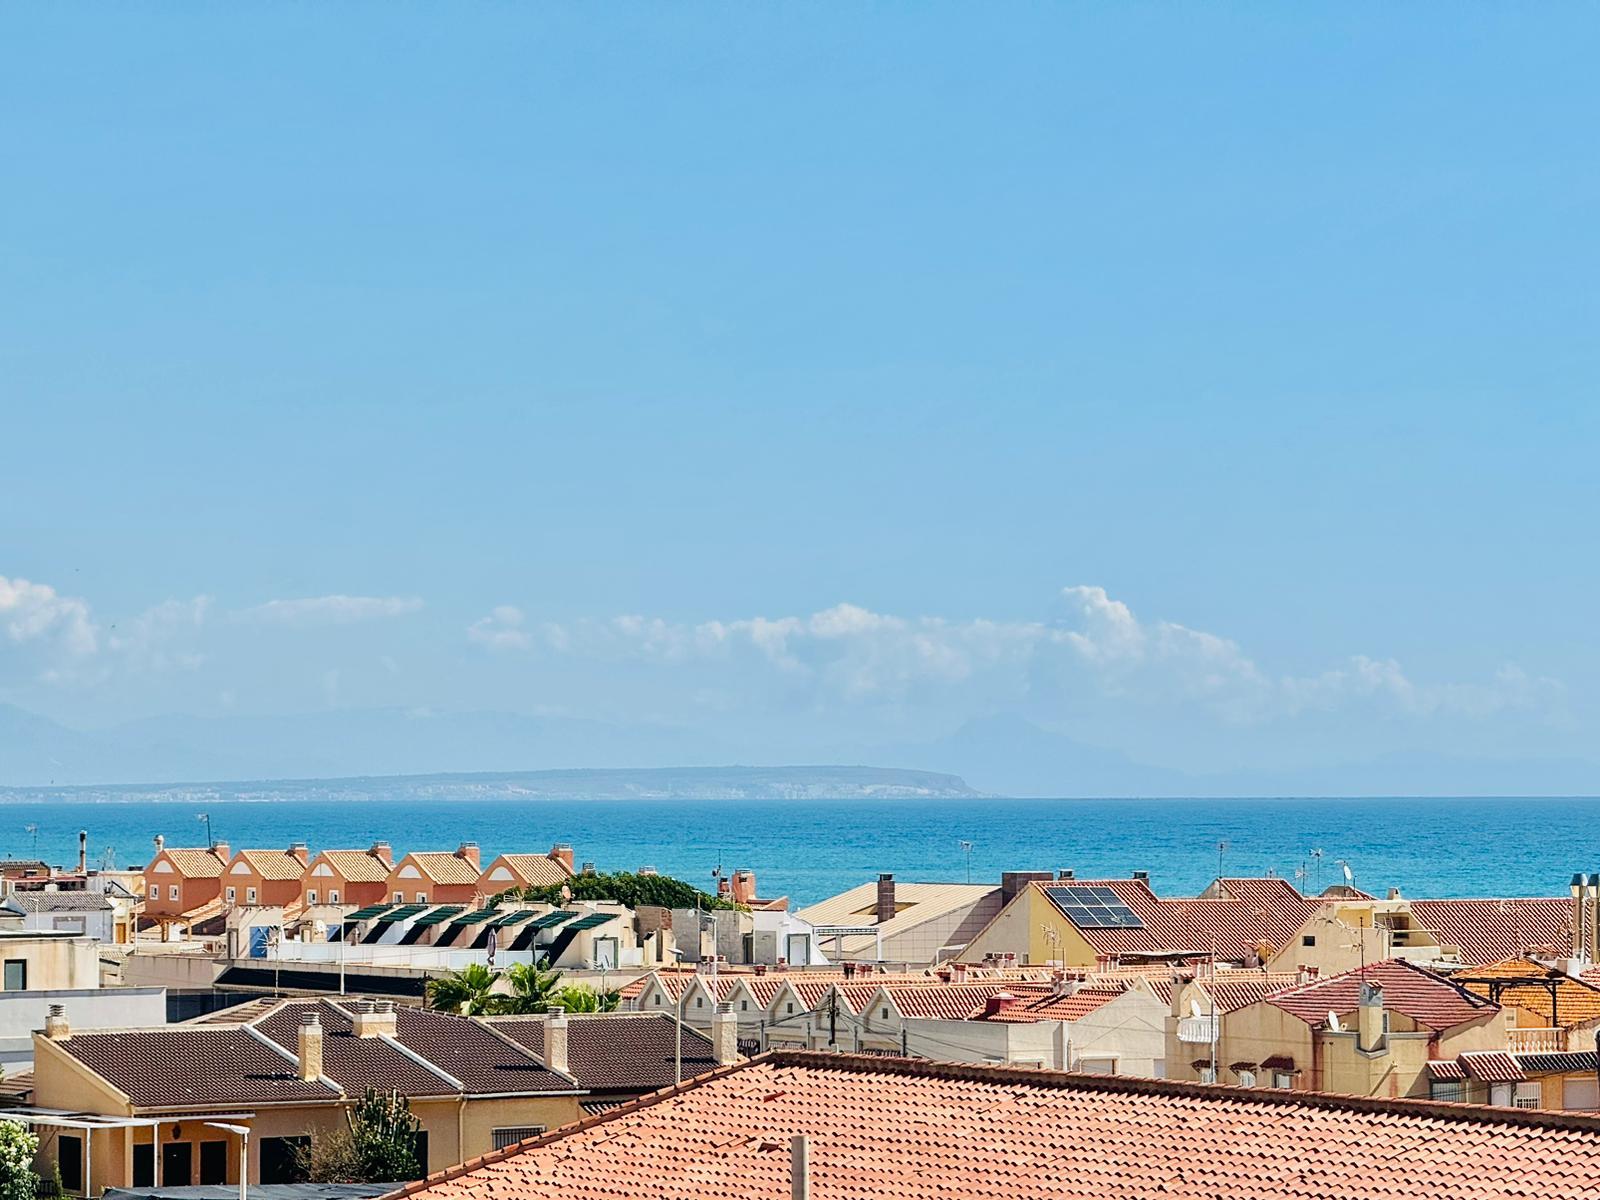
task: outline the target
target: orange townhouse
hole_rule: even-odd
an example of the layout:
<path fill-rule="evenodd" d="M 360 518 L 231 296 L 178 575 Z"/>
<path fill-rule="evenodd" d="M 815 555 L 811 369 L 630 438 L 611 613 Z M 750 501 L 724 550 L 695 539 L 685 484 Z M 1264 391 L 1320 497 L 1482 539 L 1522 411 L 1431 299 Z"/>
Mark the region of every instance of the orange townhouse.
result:
<path fill-rule="evenodd" d="M 304 842 L 294 842 L 286 850 L 242 849 L 236 852 L 229 864 L 223 878 L 223 899 L 227 905 L 258 906 L 292 906 L 300 900 L 301 880 L 307 867 L 308 849 Z"/>
<path fill-rule="evenodd" d="M 376 842 L 367 850 L 325 850 L 311 860 L 300 881 L 302 903 L 305 908 L 321 904 L 367 906 L 385 901 L 388 897 L 386 881 L 394 866 L 392 847 L 388 842 Z"/>
<path fill-rule="evenodd" d="M 477 883 L 481 874 L 480 852 L 477 843 L 465 842 L 453 852 L 411 852 L 399 861 L 387 875 L 385 885 L 388 900 L 398 903 L 471 903 L 481 894 Z"/>
<path fill-rule="evenodd" d="M 164 836 L 156 839 L 157 853 L 143 871 L 145 898 L 143 914 L 150 918 L 176 917 L 196 910 L 218 898 L 230 852 L 228 842 L 217 842 L 208 848 L 166 848 Z"/>
<path fill-rule="evenodd" d="M 563 844 L 556 846 L 546 855 L 525 853 L 501 854 L 484 870 L 478 881 L 478 888 L 487 897 L 511 890 L 522 891 L 532 888 L 545 888 L 563 883 L 573 875 L 573 853 L 571 847 Z"/>

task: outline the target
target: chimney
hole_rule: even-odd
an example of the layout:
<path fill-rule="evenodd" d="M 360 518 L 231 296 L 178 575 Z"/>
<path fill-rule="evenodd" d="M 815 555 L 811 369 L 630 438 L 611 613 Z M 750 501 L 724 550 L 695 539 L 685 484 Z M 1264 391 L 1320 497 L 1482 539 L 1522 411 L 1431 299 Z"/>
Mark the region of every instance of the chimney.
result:
<path fill-rule="evenodd" d="M 454 853 L 456 857 L 464 859 L 476 869 L 481 869 L 479 845 L 474 842 L 463 842 Z"/>
<path fill-rule="evenodd" d="M 592 877 L 597 873 L 594 862 L 583 862 L 581 869 L 581 875 Z"/>
<path fill-rule="evenodd" d="M 791 1200 L 811 1200 L 809 1139 L 805 1134 L 793 1135 L 791 1142 Z"/>
<path fill-rule="evenodd" d="M 1075 870 L 1071 868 L 1058 869 L 1057 878 L 1061 881 L 1071 881 L 1075 879 Z"/>
<path fill-rule="evenodd" d="M 1132 873 L 1132 880 L 1142 883 L 1148 886 L 1150 878 L 1150 874 L 1148 870 L 1134 870 Z"/>
<path fill-rule="evenodd" d="M 297 1074 L 300 1079 L 309 1081 L 321 1077 L 323 1072 L 323 1031 L 318 1013 L 313 1010 L 305 1013 L 298 1031 L 298 1053 Z"/>
<path fill-rule="evenodd" d="M 1369 1052 L 1382 1050 L 1384 1041 L 1384 1008 L 1382 987 L 1364 980 L 1360 987 L 1360 998 L 1358 1012 L 1358 1048 Z"/>
<path fill-rule="evenodd" d="M 875 920 L 879 924 L 885 923 L 894 917 L 896 910 L 894 877 L 892 873 L 880 873 L 877 883 Z"/>
<path fill-rule="evenodd" d="M 393 868 L 393 855 L 391 843 L 384 841 L 377 841 L 370 847 L 368 854 L 382 862 L 386 867 Z"/>
<path fill-rule="evenodd" d="M 1049 871 L 1003 871 L 1001 875 L 1001 906 L 1007 905 L 1033 881 L 1049 882 L 1052 877 Z"/>
<path fill-rule="evenodd" d="M 373 1038 L 383 1036 L 395 1037 L 397 1028 L 395 1008 L 393 1001 L 360 1001 L 356 1006 L 352 1031 L 357 1038 Z"/>
<path fill-rule="evenodd" d="M 71 1031 L 64 1004 L 49 1004 L 44 1029 L 45 1038 L 57 1041 L 69 1040 Z"/>
<path fill-rule="evenodd" d="M 306 842 L 302 841 L 294 841 L 289 846 L 287 853 L 298 860 L 303 866 L 308 862 L 309 856 L 308 846 Z"/>
<path fill-rule="evenodd" d="M 1007 991 L 1001 990 L 995 992 L 984 1002 L 984 1019 L 993 1018 L 1011 1007 L 1017 1003 L 1017 996 Z"/>
<path fill-rule="evenodd" d="M 156 834 L 154 840 L 157 853 L 158 854 L 164 849 L 165 841 L 165 837 L 161 834 Z"/>
<path fill-rule="evenodd" d="M 1401 889 L 1397 887 L 1390 887 L 1387 892 L 1387 900 L 1396 901 L 1402 899 Z"/>
<path fill-rule="evenodd" d="M 554 861 L 559 863 L 565 868 L 569 875 L 574 872 L 574 853 L 571 844 L 560 843 L 553 846 L 547 857 Z"/>
<path fill-rule="evenodd" d="M 214 841 L 212 847 L 213 852 L 217 855 L 219 859 L 225 862 L 230 858 L 230 844 L 225 841 Z"/>
<path fill-rule="evenodd" d="M 544 1023 L 544 1055 L 545 1063 L 551 1070 L 565 1074 L 569 1068 L 568 1041 L 568 1022 L 564 1009 L 557 1007 L 551 1009 Z"/>
<path fill-rule="evenodd" d="M 753 870 L 735 870 L 732 880 L 732 897 L 735 902 L 749 906 L 757 897 L 756 877 Z"/>
<path fill-rule="evenodd" d="M 79 848 L 77 874 L 82 875 L 87 875 L 87 841 L 88 835 L 86 830 L 80 830 L 78 836 Z"/>
<path fill-rule="evenodd" d="M 739 1061 L 738 1047 L 738 1028 L 737 1019 L 731 1001 L 718 1004 L 711 1023 L 711 1038 L 715 1060 L 721 1066 L 732 1065 Z"/>

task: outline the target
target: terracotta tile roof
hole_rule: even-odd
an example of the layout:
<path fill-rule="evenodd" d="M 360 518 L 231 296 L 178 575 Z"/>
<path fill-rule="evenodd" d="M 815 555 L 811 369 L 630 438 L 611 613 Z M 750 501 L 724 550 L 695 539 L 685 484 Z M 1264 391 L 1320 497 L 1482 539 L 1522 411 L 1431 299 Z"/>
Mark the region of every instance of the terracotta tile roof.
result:
<path fill-rule="evenodd" d="M 365 850 L 325 850 L 316 857 L 324 859 L 345 881 L 355 883 L 385 882 L 390 869 L 382 860 Z"/>
<path fill-rule="evenodd" d="M 1060 996 L 1052 994 L 1022 1001 L 984 1019 L 1006 1023 L 1028 1023 L 1050 1020 L 1074 1021 L 1086 1016 L 1125 994 L 1129 990 L 1125 987 L 1083 987 L 1070 995 Z"/>
<path fill-rule="evenodd" d="M 568 1017 L 568 1071 L 582 1087 L 596 1093 L 627 1092 L 641 1095 L 675 1083 L 676 1043 L 673 1019 L 668 1014 L 619 1014 L 575 1015 Z M 542 1058 L 544 1054 L 544 1017 L 497 1017 L 486 1020 L 490 1026 Z M 685 1024 L 682 1031 L 683 1080 L 704 1074 L 717 1066 L 709 1038 Z"/>
<path fill-rule="evenodd" d="M 1568 1028 L 1600 1020 L 1600 988 L 1524 957 L 1516 957 L 1459 972 L 1454 979 L 1475 994 L 1488 998 L 1498 989 L 1501 1006 L 1514 1006 L 1534 1014 L 1544 1021 L 1549 1021 L 1552 1013 L 1551 986 L 1555 988 L 1553 1027 Z M 1529 980 L 1526 986 L 1494 987 L 1478 980 Z"/>
<path fill-rule="evenodd" d="M 1469 1076 L 1482 1082 L 1495 1083 L 1520 1082 L 1526 1078 L 1525 1073 L 1509 1053 L 1501 1051 L 1470 1052 L 1460 1055 L 1457 1060 Z"/>
<path fill-rule="evenodd" d="M 1262 942 L 1281 948 L 1316 908 L 1316 901 L 1301 894 L 1283 879 L 1219 879 L 1218 884 L 1227 894 L 1218 898 L 1159 898 L 1143 880 L 1118 879 L 1106 880 L 1036 881 L 1031 886 L 1043 891 L 1048 900 L 1052 887 L 1108 887 L 1140 920 L 1144 928 L 1076 928 L 1097 954 L 1119 955 L 1177 952 L 1208 956 L 1214 947 L 1219 959 L 1240 960 Z"/>
<path fill-rule="evenodd" d="M 166 1028 L 94 1033 L 75 1033 L 68 1039 L 51 1042 L 129 1097 L 137 1108 L 164 1108 L 225 1103 L 253 1105 L 287 1102 L 333 1102 L 341 1096 L 338 1090 L 324 1082 L 299 1080 L 294 1060 L 239 1026 L 177 1026 Z"/>
<path fill-rule="evenodd" d="M 1442 944 L 1459 946 L 1463 962 L 1480 966 L 1523 954 L 1531 947 L 1545 945 L 1565 947 L 1571 938 L 1570 927 L 1573 901 L 1565 897 L 1544 898 L 1476 899 L 1419 899 L 1410 901 L 1411 915 Z"/>
<path fill-rule="evenodd" d="M 406 857 L 435 883 L 448 885 L 475 884 L 480 876 L 480 869 L 474 866 L 470 861 L 451 852 L 414 852 Z"/>
<path fill-rule="evenodd" d="M 1382 987 L 1385 1008 L 1406 1016 L 1431 1030 L 1442 1031 L 1496 1012 L 1498 1007 L 1440 977 L 1400 959 L 1390 959 L 1339 975 L 1282 990 L 1267 996 L 1264 1000 L 1315 1027 L 1324 1024 L 1330 1010 L 1342 1017 L 1357 1011 L 1362 979 Z"/>
<path fill-rule="evenodd" d="M 241 849 L 234 854 L 235 861 L 242 860 L 263 880 L 272 881 L 300 880 L 307 864 L 289 851 L 281 849 Z"/>
<path fill-rule="evenodd" d="M 1212 979 L 1203 979 L 1198 981 L 1214 1001 L 1217 1012 L 1228 1013 L 1257 1002 L 1273 993 L 1298 986 L 1300 982 L 1298 974 L 1258 971 L 1225 972 Z"/>
<path fill-rule="evenodd" d="M 1430 1079 L 1449 1081 L 1461 1081 L 1467 1078 L 1465 1070 L 1456 1060 L 1434 1060 L 1428 1062 L 1427 1067 Z"/>
<path fill-rule="evenodd" d="M 563 883 L 571 878 L 571 874 L 562 863 L 552 859 L 545 855 L 516 853 L 502 855 L 501 860 L 531 887 L 545 887 Z"/>
<path fill-rule="evenodd" d="M 219 878 L 223 872 L 226 862 L 209 848 L 180 848 L 166 847 L 163 852 L 180 875 L 186 878 Z"/>
<path fill-rule="evenodd" d="M 789 1195 L 790 1138 L 799 1133 L 810 1137 L 812 1195 L 819 1200 L 929 1200 L 1149 1200 L 1280 1200 L 1287 1197 L 1381 1200 L 1495 1200 L 1517 1194 L 1557 1200 L 1591 1197 L 1600 1168 L 1600 1120 L 1587 1116 L 1090 1076 L 1036 1070 L 809 1053 L 778 1053 L 730 1068 L 399 1189 L 439 1200 L 524 1200 L 557 1194 L 568 1200 L 627 1200 L 646 1195 L 667 1200 L 772 1200 Z"/>

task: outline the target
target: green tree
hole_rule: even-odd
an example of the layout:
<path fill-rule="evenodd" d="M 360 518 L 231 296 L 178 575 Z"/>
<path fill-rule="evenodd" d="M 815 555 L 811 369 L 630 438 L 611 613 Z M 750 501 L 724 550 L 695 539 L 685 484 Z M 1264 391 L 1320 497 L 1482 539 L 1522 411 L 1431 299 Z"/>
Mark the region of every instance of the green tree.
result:
<path fill-rule="evenodd" d="M 558 1005 L 565 1011 L 571 1013 L 600 1013 L 616 1011 L 620 1001 L 620 991 L 615 989 L 602 993 L 589 984 L 575 984 L 560 988 L 551 999 L 550 1008 Z"/>
<path fill-rule="evenodd" d="M 496 1011 L 517 1014 L 540 1013 L 548 1011 L 553 997 L 564 989 L 560 988 L 561 973 L 549 967 L 548 957 L 531 964 L 514 964 L 505 971 L 505 978 L 509 988 L 508 994 L 497 997 Z"/>
<path fill-rule="evenodd" d="M 689 884 L 665 875 L 644 875 L 628 872 L 577 875 L 564 883 L 502 894 L 504 898 L 561 905 L 563 887 L 568 888 L 572 900 L 600 900 L 617 902 L 632 908 L 647 906 L 674 908 L 729 909 L 739 907 L 730 900 L 701 891 Z"/>
<path fill-rule="evenodd" d="M 32 1165 L 38 1149 L 38 1138 L 25 1127 L 10 1121 L 0 1121 L 0 1200 L 35 1200 L 40 1180 Z"/>
<path fill-rule="evenodd" d="M 410 1181 L 424 1174 L 416 1149 L 420 1122 L 409 1109 L 409 1101 L 395 1090 L 384 1095 L 369 1087 L 361 1098 L 346 1111 L 346 1126 L 321 1133 L 296 1153 L 302 1176 L 315 1183 L 381 1183 Z"/>
<path fill-rule="evenodd" d="M 426 986 L 426 996 L 429 1006 L 437 1010 L 465 1015 L 481 1015 L 497 1011 L 502 998 L 492 990 L 502 975 L 481 964 L 471 964 L 459 971 L 454 971 L 429 979 Z"/>

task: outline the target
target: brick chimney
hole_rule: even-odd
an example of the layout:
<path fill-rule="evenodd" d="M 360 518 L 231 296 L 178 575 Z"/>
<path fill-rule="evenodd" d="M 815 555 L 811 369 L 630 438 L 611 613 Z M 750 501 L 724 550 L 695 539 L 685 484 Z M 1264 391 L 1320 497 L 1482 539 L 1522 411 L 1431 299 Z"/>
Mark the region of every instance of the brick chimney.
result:
<path fill-rule="evenodd" d="M 303 866 L 307 864 L 309 857 L 308 844 L 303 841 L 295 841 L 289 845 L 287 853 L 299 861 Z"/>
<path fill-rule="evenodd" d="M 565 1074 L 569 1069 L 569 1045 L 568 1040 L 569 1024 L 564 1010 L 558 1007 L 551 1010 L 544 1023 L 544 1060 L 549 1069 Z"/>
<path fill-rule="evenodd" d="M 1017 1003 L 1018 999 L 1015 995 L 1007 991 L 1001 990 L 994 993 L 984 1002 L 984 1018 L 992 1018 L 1005 1011 Z"/>
<path fill-rule="evenodd" d="M 397 1025 L 394 1003 L 390 1001 L 361 1001 L 356 1005 L 352 1031 L 357 1038 L 392 1037 L 396 1035 Z"/>
<path fill-rule="evenodd" d="M 575 861 L 573 847 L 569 844 L 561 843 L 553 846 L 547 856 L 551 860 L 560 863 L 569 874 L 573 874 Z"/>
<path fill-rule="evenodd" d="M 64 1004 L 49 1004 L 44 1029 L 45 1037 L 51 1040 L 61 1041 L 69 1039 L 71 1035 L 71 1031 Z"/>
<path fill-rule="evenodd" d="M 1364 980 L 1360 986 L 1360 997 L 1358 1010 L 1357 1039 L 1358 1048 L 1369 1052 L 1382 1050 L 1384 1046 L 1384 1005 L 1382 987 Z"/>
<path fill-rule="evenodd" d="M 463 842 L 454 853 L 455 856 L 468 862 L 476 869 L 481 870 L 479 845 L 474 842 Z"/>
<path fill-rule="evenodd" d="M 323 1075 L 323 1031 L 318 1013 L 314 1010 L 305 1013 L 298 1031 L 298 1051 L 297 1074 L 301 1080 L 315 1080 Z"/>
<path fill-rule="evenodd" d="M 735 870 L 731 881 L 732 898 L 735 902 L 747 906 L 753 903 L 757 895 L 756 875 L 753 870 Z"/>
<path fill-rule="evenodd" d="M 391 843 L 384 841 L 377 841 L 371 846 L 367 853 L 387 866 L 392 869 L 394 861 Z"/>
<path fill-rule="evenodd" d="M 231 849 L 230 844 L 226 841 L 215 841 L 212 846 L 213 854 L 214 852 L 221 861 L 226 862 L 231 858 Z"/>
<path fill-rule="evenodd" d="M 715 1060 L 720 1065 L 731 1065 L 739 1061 L 738 1047 L 738 1027 L 737 1018 L 731 1002 L 723 1002 L 718 1004 L 711 1023 L 711 1038 Z"/>
<path fill-rule="evenodd" d="M 894 917 L 896 910 L 894 877 L 892 873 L 880 873 L 877 883 L 875 921 L 879 924 L 885 923 Z"/>

